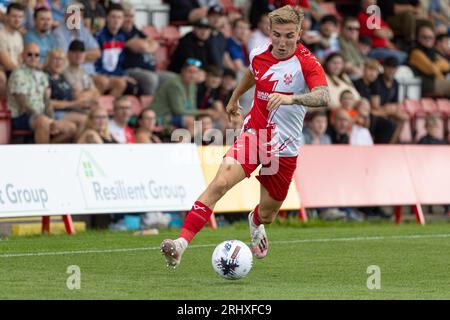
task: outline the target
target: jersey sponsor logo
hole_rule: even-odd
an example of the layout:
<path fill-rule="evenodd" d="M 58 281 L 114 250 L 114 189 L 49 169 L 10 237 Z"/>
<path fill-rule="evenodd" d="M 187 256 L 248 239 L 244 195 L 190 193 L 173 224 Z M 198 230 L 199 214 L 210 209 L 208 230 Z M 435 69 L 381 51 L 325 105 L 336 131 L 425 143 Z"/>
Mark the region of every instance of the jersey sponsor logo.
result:
<path fill-rule="evenodd" d="M 257 99 L 263 100 L 268 102 L 269 98 L 270 93 L 257 90 Z"/>

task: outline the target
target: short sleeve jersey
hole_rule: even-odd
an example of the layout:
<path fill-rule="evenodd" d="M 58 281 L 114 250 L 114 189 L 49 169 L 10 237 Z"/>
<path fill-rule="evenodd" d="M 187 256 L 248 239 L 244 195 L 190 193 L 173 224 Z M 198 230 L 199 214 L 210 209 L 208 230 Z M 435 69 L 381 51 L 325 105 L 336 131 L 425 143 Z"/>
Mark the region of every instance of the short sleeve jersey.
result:
<path fill-rule="evenodd" d="M 290 95 L 307 93 L 315 87 L 320 86 L 328 86 L 323 68 L 315 56 L 300 43 L 292 56 L 283 60 L 275 58 L 271 52 L 272 47 L 270 43 L 254 49 L 250 54 L 250 69 L 254 76 L 256 85 L 253 103 L 249 112 L 245 117 L 243 130 L 251 129 L 256 130 L 266 129 L 268 134 L 268 143 L 270 140 L 271 151 L 280 156 L 296 156 L 302 140 L 302 133 L 304 118 L 307 111 L 306 107 L 302 105 L 282 105 L 269 113 L 267 109 L 269 94 L 278 93 Z"/>

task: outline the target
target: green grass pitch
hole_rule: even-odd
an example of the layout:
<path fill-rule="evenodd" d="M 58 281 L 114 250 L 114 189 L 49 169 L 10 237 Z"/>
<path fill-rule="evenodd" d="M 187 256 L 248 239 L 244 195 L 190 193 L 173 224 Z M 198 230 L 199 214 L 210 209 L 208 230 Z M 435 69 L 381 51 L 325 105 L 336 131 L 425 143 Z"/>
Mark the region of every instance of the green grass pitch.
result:
<path fill-rule="evenodd" d="M 235 281 L 224 280 L 215 274 L 211 265 L 211 254 L 218 243 L 228 239 L 238 239 L 248 243 L 248 227 L 242 224 L 221 228 L 217 230 L 205 229 L 196 237 L 185 254 L 181 266 L 175 270 L 166 268 L 158 248 L 163 239 L 177 236 L 178 230 L 163 231 L 158 236 L 134 236 L 129 233 L 119 233 L 92 231 L 74 236 L 43 236 L 5 239 L 0 242 L 0 299 L 224 299 L 450 299 L 450 223 L 433 223 L 423 227 L 412 224 L 398 226 L 391 224 L 349 224 L 306 227 L 279 223 L 267 228 L 270 244 L 269 256 L 262 260 L 254 260 L 253 268 L 246 278 Z M 379 266 L 381 273 L 381 289 L 367 289 L 367 268 L 371 265 Z M 72 265 L 79 266 L 81 273 L 81 289 L 69 290 L 66 284 L 68 277 L 67 268 Z"/>

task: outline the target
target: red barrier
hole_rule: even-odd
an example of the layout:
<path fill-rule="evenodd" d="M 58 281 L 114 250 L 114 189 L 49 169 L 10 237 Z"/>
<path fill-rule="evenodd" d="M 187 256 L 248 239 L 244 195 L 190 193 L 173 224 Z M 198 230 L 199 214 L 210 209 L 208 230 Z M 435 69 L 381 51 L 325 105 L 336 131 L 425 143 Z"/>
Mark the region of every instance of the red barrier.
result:
<path fill-rule="evenodd" d="M 396 206 L 409 205 L 414 206 L 417 222 L 425 224 L 420 204 L 445 204 L 450 203 L 450 147 L 422 146 L 384 146 L 360 147 L 337 145 L 331 146 L 303 146 L 300 152 L 295 179 L 301 202 L 302 208 L 376 206 Z M 396 210 L 397 223 L 401 220 L 401 210 Z"/>

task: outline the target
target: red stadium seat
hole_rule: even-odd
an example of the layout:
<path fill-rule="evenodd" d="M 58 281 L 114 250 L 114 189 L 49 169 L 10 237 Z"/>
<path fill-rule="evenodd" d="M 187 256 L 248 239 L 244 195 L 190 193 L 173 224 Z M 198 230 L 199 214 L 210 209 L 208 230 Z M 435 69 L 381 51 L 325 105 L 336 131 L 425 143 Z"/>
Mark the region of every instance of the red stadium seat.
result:
<path fill-rule="evenodd" d="M 142 106 L 140 100 L 135 96 L 131 95 L 127 95 L 126 97 L 130 102 L 131 100 L 132 107 L 132 111 L 133 115 L 139 115 L 142 109 Z"/>
<path fill-rule="evenodd" d="M 157 70 L 166 70 L 168 65 L 169 65 L 169 52 L 167 47 L 162 45 L 161 44 L 155 53 L 156 65 Z"/>
<path fill-rule="evenodd" d="M 142 28 L 141 31 L 148 37 L 155 40 L 159 40 L 161 37 L 161 36 L 156 27 L 150 25 Z"/>
<path fill-rule="evenodd" d="M 108 112 L 109 116 L 113 114 L 113 102 L 115 98 L 114 96 L 108 95 L 102 95 L 101 97 L 100 95 L 99 102 L 100 106 L 101 106 L 105 107 Z"/>
<path fill-rule="evenodd" d="M 428 98 L 422 98 L 420 101 L 421 106 L 423 111 L 427 113 L 432 113 L 439 112 L 438 107 L 434 99 Z"/>
<path fill-rule="evenodd" d="M 151 107 L 151 105 L 150 105 L 153 99 L 153 96 L 146 95 L 142 95 L 140 98 L 140 101 L 143 109 L 144 108 Z"/>
<path fill-rule="evenodd" d="M 412 116 L 415 116 L 416 114 L 423 113 L 421 104 L 420 103 L 418 100 L 408 99 L 407 98 L 404 102 L 404 107 L 407 112 Z"/>
<path fill-rule="evenodd" d="M 181 36 L 179 31 L 177 27 L 170 25 L 163 27 L 160 32 L 161 38 L 165 40 L 169 45 L 172 45 L 177 44 Z"/>
<path fill-rule="evenodd" d="M 438 110 L 444 114 L 450 115 L 450 100 L 448 99 L 437 99 L 436 101 L 438 108 Z"/>

